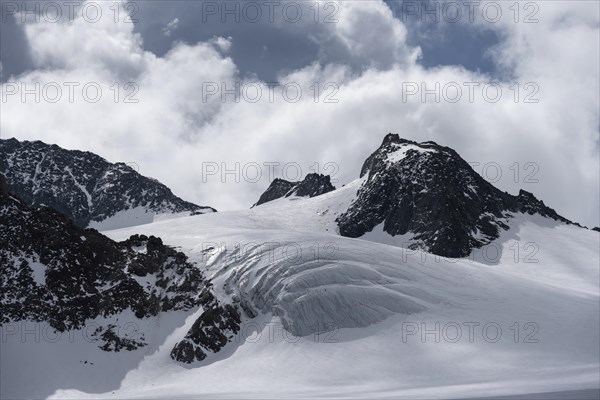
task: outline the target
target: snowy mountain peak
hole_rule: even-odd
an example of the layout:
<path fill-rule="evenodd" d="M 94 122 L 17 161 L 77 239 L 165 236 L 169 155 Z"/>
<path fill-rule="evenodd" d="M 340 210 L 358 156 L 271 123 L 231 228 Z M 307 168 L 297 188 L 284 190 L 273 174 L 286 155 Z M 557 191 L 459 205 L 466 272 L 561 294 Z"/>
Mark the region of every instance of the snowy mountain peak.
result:
<path fill-rule="evenodd" d="M 392 166 L 410 156 L 415 155 L 427 155 L 432 153 L 448 151 L 453 153 L 453 150 L 439 145 L 433 141 L 429 141 L 421 143 L 401 138 L 396 134 L 389 133 L 385 137 L 380 147 L 372 155 L 367 158 L 362 167 L 360 177 L 362 177 L 370 171 L 375 171 L 382 165 Z"/>
<path fill-rule="evenodd" d="M 47 206 L 61 212 L 83 227 L 90 225 L 97 228 L 109 221 L 113 228 L 129 226 L 152 221 L 154 214 L 189 212 L 199 213 L 214 212 L 213 208 L 200 206 L 185 201 L 174 195 L 171 190 L 156 180 L 141 175 L 125 163 L 112 164 L 94 153 L 62 149 L 56 145 L 49 145 L 40 141 L 31 142 L 9 139 L 0 141 L 0 173 L 4 174 L 13 191 L 27 204 L 34 207 Z"/>
<path fill-rule="evenodd" d="M 343 236 L 360 237 L 382 224 L 382 230 L 392 236 L 406 235 L 406 246 L 423 249 L 438 255 L 453 257 L 468 256 L 473 249 L 489 243 L 498 237 L 501 229 L 507 229 L 507 222 L 516 213 L 537 214 L 566 223 L 571 223 L 528 192 L 521 190 L 518 196 L 513 196 L 496 188 L 480 176 L 453 150 L 430 141 L 419 143 L 401 138 L 396 134 L 387 134 L 380 147 L 362 164 L 361 176 L 366 178 L 350 208 L 337 219 L 340 232 Z"/>

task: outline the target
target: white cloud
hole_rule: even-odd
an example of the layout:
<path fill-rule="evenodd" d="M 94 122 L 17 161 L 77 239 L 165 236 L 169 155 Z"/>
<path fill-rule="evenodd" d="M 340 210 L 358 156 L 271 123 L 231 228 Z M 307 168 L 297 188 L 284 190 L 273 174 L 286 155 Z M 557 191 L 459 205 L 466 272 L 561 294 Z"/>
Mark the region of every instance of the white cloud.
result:
<path fill-rule="evenodd" d="M 162 31 L 165 36 L 169 37 L 174 30 L 178 29 L 179 23 L 179 19 L 177 18 L 175 18 L 165 26 Z"/>
<path fill-rule="evenodd" d="M 433 140 L 456 149 L 468 161 L 500 164 L 503 175 L 497 186 L 514 193 L 521 187 L 534 193 L 566 217 L 598 226 L 599 181 L 598 148 L 598 20 L 587 2 L 570 5 L 560 2 L 541 2 L 540 24 L 528 26 L 507 22 L 492 26 L 502 33 L 503 45 L 491 50 L 497 62 L 511 69 L 521 88 L 521 101 L 527 92 L 522 86 L 528 81 L 539 85 L 538 104 L 514 103 L 509 82 L 502 82 L 503 97 L 495 104 L 484 101 L 479 88 L 474 102 L 469 102 L 463 85 L 463 99 L 454 105 L 446 101 L 422 103 L 416 95 L 403 102 L 402 86 L 408 82 L 425 82 L 430 89 L 438 83 L 488 82 L 491 78 L 456 67 L 421 68 L 416 61 L 419 50 L 405 45 L 406 30 L 382 2 L 342 2 L 338 24 L 314 24 L 309 34 L 322 43 L 322 59 L 280 78 L 282 83 L 297 82 L 302 88 L 302 99 L 295 103 L 285 102 L 277 88 L 274 102 L 270 103 L 263 85 L 263 97 L 256 104 L 245 101 L 221 103 L 218 94 L 203 100 L 202 91 L 213 82 L 231 89 L 240 78 L 234 62 L 224 55 L 234 39 L 220 38 L 194 45 L 178 44 L 161 59 L 145 51 L 131 24 L 89 24 L 77 20 L 70 24 L 27 25 L 26 30 L 39 69 L 14 79 L 20 82 L 98 82 L 107 91 L 100 102 L 92 105 L 84 101 L 51 103 L 21 103 L 16 95 L 3 105 L 2 137 L 38 139 L 72 148 L 94 151 L 113 161 L 135 161 L 143 174 L 158 178 L 186 199 L 221 209 L 251 206 L 268 184 L 265 166 L 260 183 L 237 182 L 231 173 L 223 184 L 215 175 L 202 182 L 202 162 L 226 163 L 229 169 L 252 162 L 299 163 L 305 174 L 319 166 L 321 172 L 334 172 L 324 168 L 329 161 L 340 166 L 335 177 L 345 183 L 358 176 L 362 162 L 378 145 L 388 131 L 419 141 Z M 140 85 L 136 104 L 114 103 L 109 87 L 117 81 L 121 86 L 130 80 Z M 336 82 L 340 89 L 334 96 L 339 103 L 314 102 L 314 83 Z M 533 167 L 525 168 L 527 162 L 536 163 L 538 183 L 522 182 Z M 515 162 L 519 163 L 520 175 L 515 183 Z M 353 73 L 357 64 L 365 69 L 359 74 Z M 288 29 L 304 29 L 303 24 L 295 24 Z M 321 96 L 334 93 L 321 88 Z M 330 55 L 342 50 L 343 57 Z"/>
<path fill-rule="evenodd" d="M 98 20 L 85 18 L 80 15 L 71 22 L 49 23 L 42 19 L 40 23 L 29 22 L 25 24 L 25 33 L 30 44 L 33 63 L 41 69 L 50 70 L 57 70 L 88 69 L 99 75 L 127 77 L 134 77 L 145 68 L 144 62 L 149 58 L 149 54 L 142 51 L 142 40 L 140 35 L 133 32 L 133 24 L 124 22 L 115 23 L 110 4 L 101 2 L 93 2 L 96 7 L 102 7 L 101 16 Z"/>
<path fill-rule="evenodd" d="M 303 9 L 302 14 L 303 18 L 294 24 L 279 15 L 278 24 L 284 28 L 301 32 L 314 40 L 320 47 L 320 63 L 343 63 L 351 66 L 356 70 L 371 68 L 382 69 L 390 68 L 393 64 L 408 65 L 414 63 L 421 53 L 420 48 L 411 48 L 406 43 L 406 28 L 399 20 L 394 17 L 389 7 L 382 1 L 301 2 Z M 320 22 L 315 24 L 315 19 Z"/>
<path fill-rule="evenodd" d="M 216 37 L 210 40 L 212 44 L 223 52 L 227 53 L 230 49 L 232 44 L 232 38 L 230 37 L 225 38 L 223 37 Z"/>

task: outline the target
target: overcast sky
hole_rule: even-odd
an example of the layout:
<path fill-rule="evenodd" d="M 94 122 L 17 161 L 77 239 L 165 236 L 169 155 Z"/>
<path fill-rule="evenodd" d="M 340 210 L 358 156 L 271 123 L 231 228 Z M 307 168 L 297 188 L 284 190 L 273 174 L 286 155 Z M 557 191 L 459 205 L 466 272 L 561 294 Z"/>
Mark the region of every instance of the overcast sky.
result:
<path fill-rule="evenodd" d="M 291 179 L 315 172 L 331 173 L 339 186 L 357 178 L 363 162 L 389 131 L 419 142 L 431 140 L 454 148 L 481 173 L 500 188 L 516 195 L 520 187 L 533 193 L 564 216 L 588 225 L 599 226 L 599 2 L 593 1 L 478 2 L 386 2 L 377 0 L 334 2 L 249 2 L 147 1 L 126 4 L 110 0 L 75 7 L 72 18 L 63 2 L 2 2 L 0 53 L 2 94 L 0 130 L 2 138 L 41 140 L 68 148 L 93 151 L 113 162 L 132 162 L 143 175 L 156 177 L 184 199 L 221 210 L 250 207 L 276 176 Z M 221 89 L 234 89 L 238 84 L 243 95 L 227 94 L 222 102 Z M 39 103 L 31 93 L 22 98 L 24 88 L 40 94 Z M 24 5 L 41 16 L 20 14 Z M 56 4 L 63 6 L 60 18 L 55 18 Z M 133 23 L 125 16 L 133 10 Z M 103 92 L 94 98 L 97 87 Z"/>

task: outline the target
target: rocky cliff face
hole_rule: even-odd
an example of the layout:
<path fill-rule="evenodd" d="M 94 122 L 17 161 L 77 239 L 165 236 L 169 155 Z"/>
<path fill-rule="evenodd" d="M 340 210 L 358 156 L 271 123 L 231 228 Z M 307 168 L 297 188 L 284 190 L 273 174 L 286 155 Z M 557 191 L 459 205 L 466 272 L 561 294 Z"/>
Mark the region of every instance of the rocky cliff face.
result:
<path fill-rule="evenodd" d="M 92 229 L 82 229 L 62 214 L 50 208 L 32 209 L 10 191 L 3 176 L 0 176 L 0 323 L 28 320 L 47 323 L 58 332 L 80 329 L 96 318 L 117 316 L 129 310 L 140 320 L 175 310 L 189 311 L 202 308 L 203 312 L 194 326 L 210 330 L 219 340 L 205 339 L 194 346 L 195 354 L 219 351 L 227 341 L 222 338 L 229 330 L 236 331 L 239 321 L 239 315 L 234 307 L 219 305 L 212 291 L 210 283 L 201 272 L 184 254 L 164 245 L 160 239 L 152 236 L 135 235 L 123 242 L 117 243 Z M 145 337 L 130 338 L 119 334 L 114 325 L 107 322 L 98 326 L 92 335 L 97 341 L 99 347 L 107 351 L 134 350 L 147 344 Z M 206 326 L 206 315 L 212 315 L 214 308 L 227 307 L 224 326 Z M 190 362 L 174 353 L 174 358 L 186 362 Z"/>
<path fill-rule="evenodd" d="M 302 197 L 314 197 L 335 190 L 335 187 L 331 184 L 329 175 L 311 173 L 306 176 L 305 179 L 299 182 L 292 182 L 277 178 L 271 184 L 254 205 L 254 207 L 279 198 L 295 196 Z"/>
<path fill-rule="evenodd" d="M 173 194 L 171 190 L 156 180 L 142 176 L 129 166 L 123 163 L 113 164 L 93 153 L 67 150 L 38 141 L 32 142 L 9 139 L 0 141 L 0 173 L 4 174 L 12 190 L 28 205 L 34 207 L 48 206 L 66 215 L 81 227 L 86 227 L 92 221 L 102 221 L 122 211 L 140 208 L 150 213 L 169 213 L 184 212 L 203 213 L 217 211 L 210 207 L 200 206 L 184 201 Z"/>
<path fill-rule="evenodd" d="M 393 236 L 411 234 L 411 248 L 420 248 L 438 255 L 450 257 L 461 257 L 469 255 L 472 250 L 489 243 L 498 237 L 501 229 L 508 229 L 507 222 L 515 213 L 537 214 L 567 223 L 571 223 L 528 192 L 521 190 L 518 196 L 513 196 L 496 188 L 480 176 L 452 149 L 430 142 L 418 143 L 403 139 L 394 134 L 388 134 L 381 145 L 363 164 L 360 177 L 367 177 L 353 203 L 337 220 L 340 232 L 343 236 L 360 237 L 382 223 L 383 230 Z"/>

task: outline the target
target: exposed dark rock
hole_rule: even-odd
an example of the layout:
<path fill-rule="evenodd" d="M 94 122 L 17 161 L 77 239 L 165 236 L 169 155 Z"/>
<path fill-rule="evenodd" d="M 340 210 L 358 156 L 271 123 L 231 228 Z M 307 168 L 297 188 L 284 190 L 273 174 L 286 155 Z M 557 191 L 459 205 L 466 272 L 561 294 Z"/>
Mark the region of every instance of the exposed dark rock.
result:
<path fill-rule="evenodd" d="M 38 141 L 31 142 L 9 139 L 0 141 L 0 173 L 5 175 L 8 184 L 16 195 L 28 205 L 34 207 L 48 206 L 66 215 L 81 227 L 86 227 L 92 221 L 101 221 L 121 211 L 142 207 L 149 212 L 158 213 L 168 213 L 189 211 L 197 214 L 217 211 L 210 207 L 199 206 L 181 199 L 174 195 L 171 190 L 156 180 L 142 176 L 129 165 L 122 163 L 112 164 L 101 157 L 92 153 L 65 149 Z"/>
<path fill-rule="evenodd" d="M 254 206 L 260 205 L 273 200 L 284 197 L 289 192 L 294 188 L 297 183 L 292 182 L 278 178 L 276 178 L 270 185 L 267 189 L 260 197 L 258 201 Z"/>
<path fill-rule="evenodd" d="M 222 306 L 215 303 L 206 308 L 204 312 L 200 315 L 188 332 L 183 340 L 176 344 L 171 353 L 171 357 L 176 360 L 181 362 L 188 363 L 195 361 L 200 361 L 206 358 L 206 350 L 215 353 L 221 350 L 230 340 L 229 335 L 237 334 L 240 328 L 241 318 L 239 313 L 235 307 L 229 304 Z"/>
<path fill-rule="evenodd" d="M 118 352 L 122 350 L 132 351 L 147 345 L 144 337 L 142 334 L 139 339 L 119 336 L 117 326 L 113 324 L 110 324 L 105 327 L 98 327 L 95 332 L 91 336 L 92 338 L 96 338 L 104 344 L 99 346 L 102 350 Z"/>
<path fill-rule="evenodd" d="M 600 227 L 595 227 L 593 228 L 592 229 L 592 230 L 600 232 Z"/>
<path fill-rule="evenodd" d="M 304 180 L 295 185 L 295 187 L 286 194 L 286 197 L 292 196 L 307 197 L 315 197 L 332 191 L 336 189 L 330 182 L 330 176 L 321 174 L 311 173 L 306 176 Z"/>
<path fill-rule="evenodd" d="M 299 182 L 292 182 L 277 178 L 276 178 L 253 206 L 254 207 L 279 198 L 294 196 L 303 197 L 314 197 L 335 190 L 335 188 L 330 181 L 330 176 L 321 174 L 311 173 L 306 176 L 305 179 Z"/>
<path fill-rule="evenodd" d="M 452 149 L 430 142 L 418 143 L 403 139 L 395 134 L 388 134 L 379 148 L 364 163 L 361 172 L 361 177 L 365 176 L 365 181 L 357 193 L 357 197 L 346 212 L 337 219 L 340 232 L 343 236 L 359 237 L 370 231 L 377 225 L 383 223 L 383 230 L 393 236 L 410 233 L 412 237 L 409 241 L 411 248 L 420 248 L 438 255 L 450 257 L 461 257 L 469 255 L 473 249 L 484 245 L 497 238 L 501 229 L 508 229 L 507 223 L 514 213 L 538 214 L 566 223 L 571 223 L 528 192 L 521 190 L 518 196 L 513 196 L 496 188 L 480 176 Z"/>
<path fill-rule="evenodd" d="M 32 209 L 13 196 L 0 174 L 0 324 L 25 320 L 47 323 L 58 332 L 82 328 L 94 318 L 115 316 L 129 309 L 140 319 L 156 316 L 160 313 L 175 310 L 192 310 L 201 306 L 206 310 L 194 325 L 195 338 L 208 351 L 218 351 L 224 346 L 223 337 L 228 332 L 237 330 L 239 326 L 239 314 L 228 306 L 220 307 L 212 291 L 210 282 L 205 279 L 201 272 L 183 253 L 163 244 L 160 238 L 134 235 L 119 244 L 92 229 L 82 229 L 62 214 L 50 208 Z M 109 323 L 98 327 L 92 336 L 97 340 L 100 348 L 107 351 L 133 350 L 146 345 L 144 334 L 131 338 L 130 333 L 120 332 L 116 325 Z M 151 275 L 153 279 L 139 279 Z"/>
<path fill-rule="evenodd" d="M 0 175 L 0 195 L 4 196 L 8 196 L 9 194 L 9 190 L 5 177 L 2 175 Z"/>
<path fill-rule="evenodd" d="M 199 346 L 195 346 L 190 340 L 184 339 L 184 340 L 176 344 L 173 348 L 170 353 L 170 357 L 175 360 L 181 362 L 189 364 L 195 361 L 201 361 L 206 358 L 206 354 Z"/>

